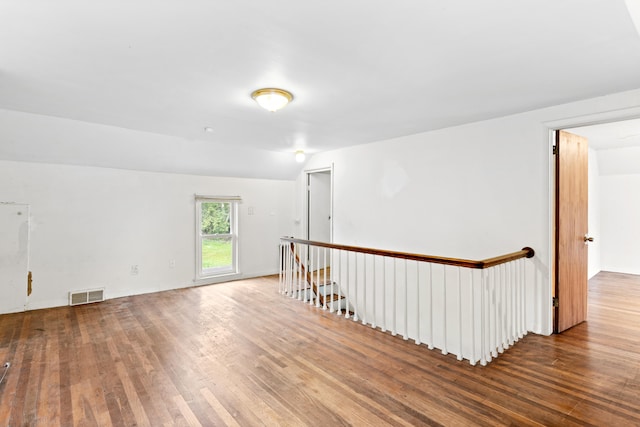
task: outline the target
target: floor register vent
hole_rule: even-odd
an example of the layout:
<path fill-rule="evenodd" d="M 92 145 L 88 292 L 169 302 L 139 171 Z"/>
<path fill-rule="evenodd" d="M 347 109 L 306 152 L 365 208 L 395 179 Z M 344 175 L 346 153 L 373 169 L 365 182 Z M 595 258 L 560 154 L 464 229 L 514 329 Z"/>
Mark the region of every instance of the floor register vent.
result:
<path fill-rule="evenodd" d="M 100 302 L 105 300 L 104 295 L 104 287 L 99 289 L 86 290 L 69 292 L 69 304 L 70 306 Z"/>

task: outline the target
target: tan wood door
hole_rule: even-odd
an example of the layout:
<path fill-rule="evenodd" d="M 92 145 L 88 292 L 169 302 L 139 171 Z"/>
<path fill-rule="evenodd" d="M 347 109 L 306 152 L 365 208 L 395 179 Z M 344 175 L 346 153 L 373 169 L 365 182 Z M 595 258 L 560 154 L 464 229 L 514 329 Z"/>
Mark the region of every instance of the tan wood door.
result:
<path fill-rule="evenodd" d="M 588 142 L 586 138 L 563 131 L 557 131 L 556 136 L 556 275 L 555 295 L 557 303 L 554 315 L 554 331 L 558 333 L 586 320 L 587 316 L 588 249 L 586 243 L 588 228 Z"/>

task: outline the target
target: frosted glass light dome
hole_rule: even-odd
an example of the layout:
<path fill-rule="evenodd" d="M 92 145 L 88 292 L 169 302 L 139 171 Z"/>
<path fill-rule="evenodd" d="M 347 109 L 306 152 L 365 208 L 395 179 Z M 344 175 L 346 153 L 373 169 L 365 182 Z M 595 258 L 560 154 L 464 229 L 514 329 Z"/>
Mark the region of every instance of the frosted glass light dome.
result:
<path fill-rule="evenodd" d="M 252 94 L 252 98 L 263 108 L 269 111 L 274 112 L 282 108 L 292 101 L 293 97 L 291 93 L 282 89 L 272 88 L 265 88 L 256 90 Z"/>

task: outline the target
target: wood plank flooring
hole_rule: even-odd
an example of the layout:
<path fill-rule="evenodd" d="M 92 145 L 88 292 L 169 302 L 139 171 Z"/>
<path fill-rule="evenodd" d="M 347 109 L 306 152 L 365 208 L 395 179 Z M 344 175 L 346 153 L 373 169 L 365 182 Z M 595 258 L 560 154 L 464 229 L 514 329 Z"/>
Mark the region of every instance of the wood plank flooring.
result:
<path fill-rule="evenodd" d="M 228 426 L 429 425 L 458 426 L 482 425 L 613 426 L 640 425 L 640 277 L 601 272 L 590 283 L 589 321 L 553 337 L 529 335 L 486 367 L 473 366 L 450 357 L 277 294 L 277 278 L 272 277 L 116 299 L 88 306 L 66 307 L 0 316 L 0 363 L 12 362 L 4 382 L 0 386 L 0 426 Z"/>

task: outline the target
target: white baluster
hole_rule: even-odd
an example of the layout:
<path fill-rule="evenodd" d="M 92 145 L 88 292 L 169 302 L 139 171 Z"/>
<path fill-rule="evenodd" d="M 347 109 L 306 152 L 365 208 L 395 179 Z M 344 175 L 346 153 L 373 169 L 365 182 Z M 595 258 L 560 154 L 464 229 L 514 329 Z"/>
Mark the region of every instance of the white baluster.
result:
<path fill-rule="evenodd" d="M 457 356 L 457 360 L 461 361 L 463 359 L 462 354 L 462 348 L 463 350 L 462 341 L 463 343 L 462 336 L 462 304 L 461 281 L 461 267 L 457 267 L 458 277 L 457 285 L 458 297 L 458 328 L 459 346 L 459 350 Z"/>
<path fill-rule="evenodd" d="M 283 294 L 286 295 L 288 294 L 288 278 L 289 274 L 288 267 L 288 261 L 290 250 L 288 249 L 288 245 L 283 244 L 282 248 L 283 262 L 283 270 L 284 268 L 283 277 Z"/>
<path fill-rule="evenodd" d="M 298 257 L 296 265 L 296 270 L 297 274 L 296 279 L 296 284 L 297 290 L 298 300 L 302 300 L 301 278 L 303 266 L 304 259 L 303 256 L 303 246 L 299 246 L 299 253 L 297 250 L 297 255 Z"/>
<path fill-rule="evenodd" d="M 415 345 L 421 345 L 420 325 L 421 315 L 420 317 L 421 312 L 420 307 L 420 261 L 415 261 L 416 267 L 416 334 Z"/>
<path fill-rule="evenodd" d="M 354 305 L 354 314 L 351 320 L 358 321 L 359 317 L 358 316 L 360 304 L 358 298 L 358 285 L 359 287 L 358 280 L 358 254 L 357 252 L 353 254 L 355 259 L 354 262 L 354 279 L 355 285 L 354 302 L 353 307 Z"/>
<path fill-rule="evenodd" d="M 404 269 L 405 273 L 404 282 L 405 293 L 404 310 L 404 324 L 403 339 L 408 341 L 408 301 L 409 295 L 408 297 L 409 292 L 408 287 L 408 263 L 407 259 L 404 259 Z"/>
<path fill-rule="evenodd" d="M 498 334 L 497 329 L 498 329 L 497 318 L 496 311 L 497 313 L 496 304 L 496 297 L 497 299 L 496 290 L 496 268 L 492 268 L 490 273 L 492 277 L 491 284 L 492 284 L 491 305 L 491 317 L 493 322 L 492 335 L 492 340 L 490 344 L 491 351 L 492 357 L 497 357 L 497 338 Z"/>
<path fill-rule="evenodd" d="M 393 286 L 392 309 L 392 329 L 391 333 L 394 337 L 396 334 L 396 300 L 397 282 L 397 278 L 396 274 L 397 270 L 396 266 L 397 258 L 393 258 L 393 282 L 392 286 Z"/>
<path fill-rule="evenodd" d="M 509 328 L 509 345 L 512 346 L 517 339 L 515 333 L 516 333 L 515 324 L 515 313 L 514 286 L 516 285 L 514 273 L 515 261 L 513 261 L 508 264 L 508 289 L 509 313 L 509 320 L 508 324 Z"/>
<path fill-rule="evenodd" d="M 350 263 L 349 258 L 350 252 L 346 250 L 346 278 L 347 288 L 345 294 L 346 303 L 345 316 L 347 319 L 351 316 L 349 312 L 350 308 L 349 300 L 351 292 L 350 267 Z"/>
<path fill-rule="evenodd" d="M 291 298 L 294 292 L 295 280 L 295 264 L 293 251 L 291 247 L 292 246 L 289 246 L 288 259 L 290 272 L 289 273 L 289 295 Z"/>
<path fill-rule="evenodd" d="M 485 270 L 482 270 L 481 281 L 481 365 L 484 366 L 491 360 L 489 348 L 489 327 L 488 304 L 489 276 L 489 272 Z"/>
<path fill-rule="evenodd" d="M 335 279 L 335 268 L 334 268 L 337 264 L 335 261 L 335 249 L 329 249 L 329 253 L 330 265 L 331 266 L 330 270 L 330 287 L 331 297 L 329 310 L 331 314 L 335 311 L 335 307 L 336 301 L 334 297 L 334 293 L 335 291 L 334 287 Z M 337 302 L 339 303 L 339 299 Z"/>
<path fill-rule="evenodd" d="M 520 260 L 516 260 L 514 263 L 514 272 L 513 270 L 514 283 L 514 340 L 518 341 L 520 337 L 519 317 L 520 313 L 519 306 L 519 289 L 520 281 L 519 270 L 519 266 Z"/>
<path fill-rule="evenodd" d="M 503 340 L 503 347 L 505 350 L 509 348 L 510 344 L 509 343 L 510 340 L 509 335 L 509 323 L 508 310 L 509 306 L 508 301 L 508 288 L 509 282 L 508 267 L 508 263 L 503 264 L 503 273 L 504 275 L 502 287 L 503 285 L 503 303 L 502 301 L 503 309 L 503 332 L 504 333 Z"/>
<path fill-rule="evenodd" d="M 314 295 L 313 284 L 314 276 L 313 278 L 314 266 L 314 252 L 313 254 L 314 246 L 307 245 L 308 254 L 306 258 L 307 260 L 307 267 L 305 277 L 307 280 L 307 289 L 308 301 L 309 305 L 314 305 Z"/>
<path fill-rule="evenodd" d="M 504 271 L 503 294 L 504 300 L 503 304 L 504 327 L 504 340 L 503 345 L 506 351 L 511 345 L 511 336 L 510 334 L 511 330 L 510 326 L 511 322 L 510 317 L 510 303 L 509 299 L 510 295 L 509 290 L 510 284 L 509 263 L 504 263 Z"/>
<path fill-rule="evenodd" d="M 338 287 L 338 307 L 337 314 L 340 315 L 342 314 L 342 294 L 341 290 L 343 281 L 342 280 L 342 250 L 338 250 L 338 276 L 337 274 L 338 279 L 337 283 Z"/>
<path fill-rule="evenodd" d="M 386 316 L 387 294 L 387 285 L 386 270 L 386 266 L 387 258 L 383 256 L 382 259 L 382 269 L 383 291 L 382 317 L 381 331 L 386 332 L 387 330 L 387 320 Z"/>
<path fill-rule="evenodd" d="M 507 308 L 507 341 L 506 345 L 509 347 L 513 346 L 514 342 L 514 334 L 515 328 L 514 324 L 513 297 L 513 288 L 514 284 L 512 272 L 513 261 L 505 264 L 506 284 L 506 298 L 508 303 Z"/>
<path fill-rule="evenodd" d="M 471 352 L 470 363 L 475 366 L 477 358 L 476 357 L 475 332 L 475 299 L 474 276 L 474 269 L 469 269 L 470 273 L 470 316 L 471 348 Z"/>
<path fill-rule="evenodd" d="M 514 295 L 514 316 L 515 338 L 516 342 L 521 337 L 520 310 L 520 263 L 521 259 L 514 262 Z"/>
<path fill-rule="evenodd" d="M 278 290 L 279 294 L 283 294 L 283 278 L 282 273 L 283 275 L 283 271 L 282 260 L 283 262 L 282 253 L 282 243 L 280 243 L 279 248 L 279 256 L 278 260 L 279 274 L 279 285 Z"/>
<path fill-rule="evenodd" d="M 373 262 L 372 269 L 373 267 L 372 273 L 373 291 L 372 295 L 373 305 L 373 320 L 371 323 L 371 327 L 375 329 L 376 328 L 377 318 L 376 295 L 377 291 L 376 276 L 376 272 L 377 258 L 374 254 L 372 257 Z"/>
<path fill-rule="evenodd" d="M 519 281 L 520 287 L 520 302 L 521 322 L 519 332 L 519 337 L 521 338 L 527 333 L 526 318 L 526 306 L 525 302 L 526 298 L 526 286 L 525 288 L 526 280 L 526 272 L 525 267 L 526 263 L 525 259 L 519 259 L 520 267 L 520 272 L 521 280 Z"/>
<path fill-rule="evenodd" d="M 503 345 L 505 350 L 512 346 L 511 325 L 511 303 L 510 299 L 511 295 L 510 290 L 511 285 L 510 268 L 510 263 L 505 263 L 504 266 L 503 296 L 504 298 L 503 304 L 504 306 L 503 310 L 504 322 L 504 340 Z"/>
<path fill-rule="evenodd" d="M 497 334 L 497 350 L 501 355 L 504 351 L 504 324 L 503 317 L 504 319 L 503 307 L 504 301 L 503 297 L 504 281 L 504 263 L 495 268 L 499 273 L 499 279 L 497 283 L 498 288 L 496 298 Z"/>
<path fill-rule="evenodd" d="M 325 246 L 323 249 L 323 266 L 324 264 L 323 273 L 323 310 L 327 310 L 327 254 L 327 249 Z M 333 295 L 332 290 L 333 292 L 333 287 L 331 283 L 331 293 L 329 297 L 332 299 Z"/>
<path fill-rule="evenodd" d="M 309 270 L 308 253 L 309 248 L 307 244 L 301 247 L 301 251 L 303 255 L 301 263 L 301 285 L 302 301 L 306 303 L 308 300 L 307 274 Z"/>
<path fill-rule="evenodd" d="M 285 247 L 285 251 L 287 255 L 285 259 L 286 268 L 287 272 L 286 279 L 286 295 L 291 295 L 292 291 L 293 276 L 292 259 L 292 254 L 290 244 Z"/>
<path fill-rule="evenodd" d="M 303 279 L 304 294 L 303 299 L 306 303 L 311 299 L 310 290 L 309 291 L 310 285 L 308 279 L 310 271 L 310 264 L 309 260 L 311 249 L 308 245 L 304 245 L 305 249 L 304 266 L 302 279 Z"/>
<path fill-rule="evenodd" d="M 430 319 L 429 324 L 429 336 L 428 349 L 433 350 L 434 348 L 434 339 L 433 330 L 434 316 L 433 293 L 433 264 L 428 262 L 429 270 L 429 279 L 428 283 L 429 287 L 429 315 Z"/>
<path fill-rule="evenodd" d="M 443 265 L 443 298 L 442 321 L 442 329 L 443 335 L 442 352 L 443 356 L 448 354 L 447 345 L 447 278 L 446 265 Z"/>
<path fill-rule="evenodd" d="M 363 326 L 367 323 L 366 319 L 367 315 L 368 304 L 367 295 L 367 289 L 368 285 L 367 280 L 367 255 L 365 252 L 363 255 L 363 301 L 362 322 Z"/>
<path fill-rule="evenodd" d="M 319 308 L 320 306 L 321 292 L 326 294 L 326 292 L 323 285 L 321 291 L 321 284 L 320 275 L 321 268 L 320 259 L 320 247 L 316 248 L 317 257 L 317 261 L 316 270 L 317 270 L 316 285 L 317 292 L 316 297 L 316 307 Z M 325 300 L 324 296 L 322 299 Z"/>

